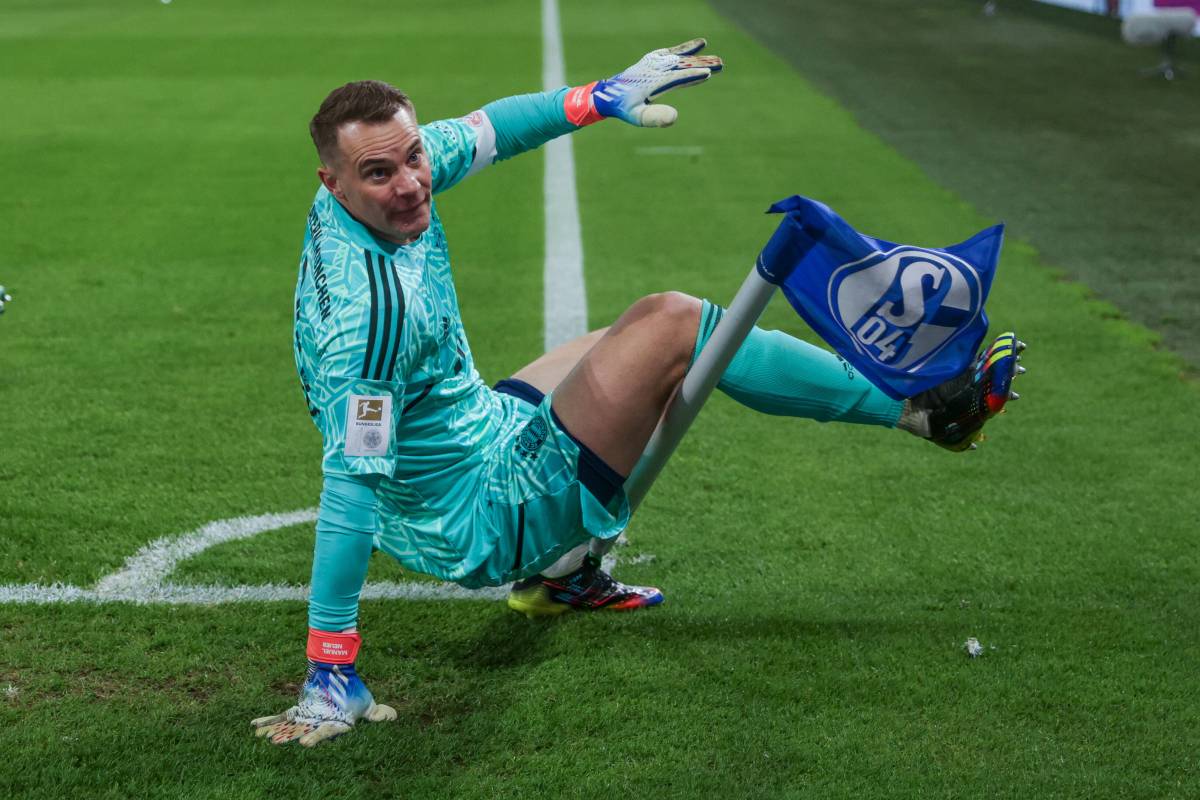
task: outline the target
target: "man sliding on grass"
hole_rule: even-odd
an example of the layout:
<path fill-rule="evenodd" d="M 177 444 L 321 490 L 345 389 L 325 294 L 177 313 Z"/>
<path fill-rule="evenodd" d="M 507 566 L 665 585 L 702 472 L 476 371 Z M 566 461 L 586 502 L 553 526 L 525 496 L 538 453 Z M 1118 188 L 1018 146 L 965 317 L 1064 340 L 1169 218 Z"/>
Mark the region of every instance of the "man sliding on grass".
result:
<path fill-rule="evenodd" d="M 630 509 L 623 487 L 677 387 L 724 313 L 718 305 L 673 292 L 638 299 L 612 326 L 561 346 L 490 389 L 476 372 L 461 321 L 445 237 L 431 197 L 488 166 L 610 116 L 646 128 L 673 124 L 676 110 L 649 102 L 666 90 L 703 81 L 723 67 L 720 58 L 695 55 L 706 43 L 700 39 L 649 54 L 624 73 L 589 85 L 498 100 L 463 118 L 419 126 L 411 101 L 397 89 L 375 80 L 348 84 L 330 93 L 311 122 L 322 184 L 310 210 L 295 299 L 295 357 L 308 408 L 324 439 L 323 482 L 309 605 L 308 672 L 298 704 L 285 713 L 252 721 L 258 732 L 275 743 L 313 744 L 349 730 L 357 720 L 395 719 L 393 709 L 376 703 L 356 672 L 358 601 L 373 546 L 393 556 L 405 567 L 471 588 L 512 583 L 509 606 L 534 617 L 575 609 L 634 609 L 662 602 L 658 589 L 623 585 L 602 570 L 600 556 L 628 523 Z M 901 428 L 954 450 L 970 448 L 985 420 L 1001 409 L 1015 368 L 1015 339 L 1002 337 L 983 366 L 908 401 L 893 400 L 832 354 L 776 331 L 752 330 L 718 386 L 743 404 L 765 413 Z"/>

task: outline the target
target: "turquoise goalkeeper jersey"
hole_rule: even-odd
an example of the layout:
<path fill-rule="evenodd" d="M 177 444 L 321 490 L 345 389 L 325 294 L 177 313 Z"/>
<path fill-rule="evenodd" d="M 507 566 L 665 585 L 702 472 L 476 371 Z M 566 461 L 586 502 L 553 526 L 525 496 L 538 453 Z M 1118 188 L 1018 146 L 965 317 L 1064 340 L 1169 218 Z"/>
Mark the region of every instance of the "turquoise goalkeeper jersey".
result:
<path fill-rule="evenodd" d="M 380 523 L 375 537 L 387 540 L 387 550 L 409 568 L 453 580 L 469 572 L 489 554 L 491 537 L 480 531 L 473 507 L 486 446 L 499 431 L 515 423 L 516 399 L 491 392 L 476 371 L 463 327 L 452 276 L 446 240 L 435 204 L 429 228 L 414 242 L 400 246 L 375 237 L 322 186 L 310 209 L 295 298 L 295 359 L 309 410 L 323 438 L 323 470 L 326 474 L 379 475 Z M 432 173 L 432 192 L 446 191 L 495 155 L 477 119 L 467 118 L 422 125 L 420 132 Z M 481 140 L 487 152 L 476 153 Z"/>

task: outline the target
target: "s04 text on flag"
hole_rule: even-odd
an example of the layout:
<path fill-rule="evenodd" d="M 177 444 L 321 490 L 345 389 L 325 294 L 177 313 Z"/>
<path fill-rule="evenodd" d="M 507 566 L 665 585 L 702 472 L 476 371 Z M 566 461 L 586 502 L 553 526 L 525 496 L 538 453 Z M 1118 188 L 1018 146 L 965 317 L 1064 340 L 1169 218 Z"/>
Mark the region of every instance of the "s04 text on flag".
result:
<path fill-rule="evenodd" d="M 794 195 L 771 206 L 769 211 L 786 215 L 756 261 L 760 277 L 780 287 L 795 310 L 835 350 L 883 391 L 897 400 L 910 397 L 960 374 L 972 362 L 989 325 L 983 308 L 991 285 L 1003 240 L 1003 225 L 995 225 L 958 244 L 942 248 L 924 248 L 898 244 L 860 234 L 825 204 Z"/>

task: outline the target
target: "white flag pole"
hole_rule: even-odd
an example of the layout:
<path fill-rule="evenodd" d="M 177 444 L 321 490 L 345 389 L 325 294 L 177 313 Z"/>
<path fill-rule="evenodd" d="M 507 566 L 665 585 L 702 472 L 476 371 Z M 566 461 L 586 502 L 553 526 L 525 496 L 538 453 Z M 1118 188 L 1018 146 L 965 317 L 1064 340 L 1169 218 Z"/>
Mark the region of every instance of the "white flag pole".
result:
<path fill-rule="evenodd" d="M 624 485 L 631 509 L 638 507 L 753 327 L 757 322 L 778 287 L 762 278 L 755 267 L 750 272 L 708 342 L 687 374 L 663 418 L 652 435 L 642 456 Z"/>

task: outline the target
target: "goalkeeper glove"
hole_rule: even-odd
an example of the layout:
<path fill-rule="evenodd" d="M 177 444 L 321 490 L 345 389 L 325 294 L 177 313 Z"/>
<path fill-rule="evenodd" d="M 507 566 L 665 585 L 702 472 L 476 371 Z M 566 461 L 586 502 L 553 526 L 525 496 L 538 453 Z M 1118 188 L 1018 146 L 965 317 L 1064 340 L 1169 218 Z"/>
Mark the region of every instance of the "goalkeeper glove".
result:
<path fill-rule="evenodd" d="M 298 740 L 301 745 L 309 747 L 347 732 L 361 719 L 374 722 L 396 720 L 397 714 L 393 708 L 375 703 L 370 692 L 356 673 L 353 664 L 361 639 L 357 633 L 329 633 L 310 629 L 308 652 L 309 658 L 307 674 L 297 704 L 281 714 L 258 718 L 251 721 L 257 736 L 268 738 L 272 744 L 283 744 Z M 331 659 L 327 661 L 316 660 L 314 656 Z"/>
<path fill-rule="evenodd" d="M 651 104 L 653 100 L 669 90 L 699 84 L 724 67 L 720 57 L 694 55 L 707 45 L 703 38 L 692 40 L 679 45 L 650 52 L 635 64 L 611 78 L 571 89 L 567 94 L 565 105 L 568 120 L 578 126 L 588 125 L 607 117 L 617 117 L 630 124 L 645 127 L 666 127 L 674 123 L 677 117 L 677 110 L 670 106 Z"/>

